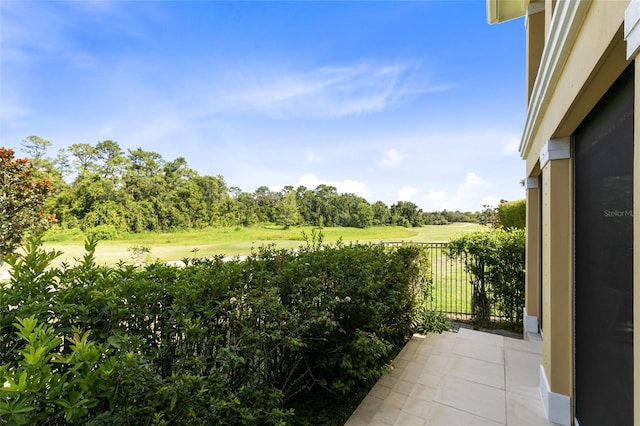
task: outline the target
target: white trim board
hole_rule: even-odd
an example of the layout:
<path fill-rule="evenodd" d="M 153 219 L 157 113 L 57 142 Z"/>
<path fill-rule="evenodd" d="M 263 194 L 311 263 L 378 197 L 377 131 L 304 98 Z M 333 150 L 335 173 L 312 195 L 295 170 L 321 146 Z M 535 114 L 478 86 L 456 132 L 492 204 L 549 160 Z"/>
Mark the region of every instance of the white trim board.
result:
<path fill-rule="evenodd" d="M 541 170 L 545 167 L 549 161 L 561 159 L 566 159 L 570 158 L 571 152 L 571 137 L 567 137 L 563 138 L 556 138 L 548 140 L 543 147 L 541 151 L 539 160 Z"/>
<path fill-rule="evenodd" d="M 640 0 L 631 0 L 625 11 L 624 26 L 624 37 L 627 44 L 626 50 L 627 60 L 630 60 L 635 58 L 640 50 Z"/>
<path fill-rule="evenodd" d="M 569 55 L 582 23 L 592 1 L 558 1 L 551 22 L 551 26 L 542 56 L 539 71 L 532 92 L 527 113 L 524 129 L 519 148 L 519 152 L 523 158 L 527 148 L 530 144 L 534 129 L 538 126 L 550 101 L 551 95 L 555 89 L 564 65 Z"/>
<path fill-rule="evenodd" d="M 523 311 L 523 318 L 524 332 L 527 333 L 533 333 L 537 334 L 538 332 L 538 317 L 536 316 L 532 316 L 527 314 L 526 308 L 524 308 Z"/>
<path fill-rule="evenodd" d="M 571 426 L 571 402 L 570 397 L 559 393 L 551 392 L 546 376 L 543 365 L 540 365 L 540 374 L 539 383 L 540 395 L 542 400 L 546 418 L 550 421 L 565 426 Z"/>

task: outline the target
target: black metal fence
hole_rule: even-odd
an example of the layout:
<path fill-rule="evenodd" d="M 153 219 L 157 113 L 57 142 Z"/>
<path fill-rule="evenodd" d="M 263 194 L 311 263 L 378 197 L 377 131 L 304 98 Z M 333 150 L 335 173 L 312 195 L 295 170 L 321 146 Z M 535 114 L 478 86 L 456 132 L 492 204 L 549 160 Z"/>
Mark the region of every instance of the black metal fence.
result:
<path fill-rule="evenodd" d="M 447 254 L 447 242 L 412 242 L 408 244 L 416 244 L 426 247 L 430 256 L 431 290 L 430 309 L 446 314 L 449 318 L 465 320 L 472 318 L 471 302 L 473 291 L 471 275 L 466 270 L 463 259 L 452 259 Z M 408 243 L 406 242 L 389 242 L 385 245 L 397 246 Z"/>

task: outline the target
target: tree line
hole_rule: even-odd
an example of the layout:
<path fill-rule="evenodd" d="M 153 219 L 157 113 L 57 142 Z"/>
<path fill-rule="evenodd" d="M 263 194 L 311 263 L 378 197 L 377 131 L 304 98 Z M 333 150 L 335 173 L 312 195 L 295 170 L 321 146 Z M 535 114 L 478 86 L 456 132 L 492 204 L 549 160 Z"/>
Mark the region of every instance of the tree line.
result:
<path fill-rule="evenodd" d="M 483 212 L 425 212 L 411 201 L 399 201 L 389 206 L 380 200 L 372 204 L 362 197 L 351 193 L 339 193 L 334 186 L 322 184 L 314 188 L 286 186 L 279 192 L 262 185 L 251 193 L 227 184 L 222 175 L 204 176 L 190 168 L 183 156 L 167 162 L 159 153 L 138 148 L 123 150 L 116 141 L 106 140 L 94 144 L 77 143 L 60 150 L 54 158 L 49 154 L 51 142 L 36 136 L 30 136 L 21 142 L 35 175 L 51 182 L 53 189 L 45 204 L 47 212 L 54 214 L 60 227 L 88 229 L 106 227 L 125 232 L 164 231 L 208 227 L 249 226 L 260 223 L 271 223 L 285 227 L 298 225 L 359 227 L 394 225 L 408 227 L 455 222 L 483 222 Z"/>

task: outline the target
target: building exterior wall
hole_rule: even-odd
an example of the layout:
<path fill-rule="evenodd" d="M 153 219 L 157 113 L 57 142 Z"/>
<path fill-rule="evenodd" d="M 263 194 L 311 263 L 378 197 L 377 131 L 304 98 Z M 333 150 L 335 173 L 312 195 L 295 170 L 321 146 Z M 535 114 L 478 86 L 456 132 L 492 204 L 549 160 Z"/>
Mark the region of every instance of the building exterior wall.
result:
<path fill-rule="evenodd" d="M 529 177 L 538 164 L 540 151 L 550 138 L 570 136 L 587 114 L 626 67 L 628 63 L 625 58 L 624 41 L 622 35 L 622 27 L 627 1 L 594 0 L 589 6 L 582 6 L 587 9 L 582 24 L 578 29 L 575 42 L 564 62 L 560 62 L 557 67 L 561 69 L 556 84 L 545 93 L 549 102 L 541 112 L 538 124 L 533 126 L 530 138 L 524 148 L 523 156 L 526 161 L 526 172 Z M 548 38 L 545 48 L 549 49 L 552 41 Z M 548 15 L 548 7 L 544 13 Z"/>
<path fill-rule="evenodd" d="M 520 152 L 526 163 L 526 176 L 533 179 L 542 174 L 542 188 L 527 185 L 527 265 L 525 314 L 534 317 L 540 314 L 538 296 L 542 285 L 543 345 L 543 363 L 541 369 L 541 388 L 546 411 L 550 419 L 562 424 L 571 424 L 573 417 L 574 378 L 573 313 L 574 266 L 573 247 L 573 165 L 570 155 L 557 155 L 550 141 L 568 140 L 593 108 L 630 63 L 626 53 L 627 45 L 624 32 L 625 12 L 631 2 L 602 0 L 562 2 L 546 0 L 543 15 L 530 15 L 526 23 L 528 64 L 540 63 L 540 67 L 528 66 L 526 79 L 529 108 Z M 635 424 L 640 424 L 640 299 L 640 291 L 634 291 L 634 407 Z M 640 188 L 640 63 L 635 68 L 635 115 L 634 188 Z M 634 196 L 634 253 L 640 253 L 640 196 Z M 640 255 L 633 256 L 634 289 L 640 288 Z M 536 43 L 540 31 L 544 31 L 544 49 L 541 61 Z M 553 14 L 562 13 L 569 9 L 574 11 L 573 19 L 564 22 Z M 565 50 L 553 44 L 564 39 L 569 45 Z M 548 61 L 554 48 L 560 52 L 555 60 Z M 539 219 L 539 199 L 542 203 L 542 225 Z M 549 395 L 545 401 L 544 390 Z"/>

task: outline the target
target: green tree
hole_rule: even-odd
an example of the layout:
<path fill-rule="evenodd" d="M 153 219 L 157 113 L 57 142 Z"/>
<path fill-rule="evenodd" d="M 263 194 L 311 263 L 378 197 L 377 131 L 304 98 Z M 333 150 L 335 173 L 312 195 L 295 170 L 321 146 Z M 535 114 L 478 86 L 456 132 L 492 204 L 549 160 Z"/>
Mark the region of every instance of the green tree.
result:
<path fill-rule="evenodd" d="M 270 190 L 267 186 L 260 186 L 254 191 L 253 196 L 256 207 L 256 213 L 260 222 L 276 222 L 276 205 L 282 197 L 282 193 Z"/>
<path fill-rule="evenodd" d="M 128 163 L 128 160 L 124 154 L 118 143 L 110 140 L 105 140 L 95 145 L 95 154 L 97 158 L 101 163 L 98 169 L 102 177 L 110 179 L 116 182 L 122 175 Z"/>
<path fill-rule="evenodd" d="M 95 147 L 90 144 L 86 143 L 76 143 L 69 146 L 68 151 L 75 159 L 74 163 L 78 168 L 78 174 L 83 174 L 81 173 L 88 171 L 90 167 L 94 166 L 98 158 L 98 154 Z"/>
<path fill-rule="evenodd" d="M 488 321 L 490 316 L 497 313 L 516 326 L 522 327 L 522 310 L 524 306 L 525 248 L 525 233 L 523 229 L 493 229 L 489 231 L 480 231 L 463 235 L 449 242 L 447 246 L 451 257 L 464 260 L 466 269 L 471 273 L 471 283 L 473 287 L 472 302 L 472 311 L 476 320 L 481 321 Z"/>
<path fill-rule="evenodd" d="M 382 201 L 376 201 L 372 206 L 373 220 L 372 222 L 374 226 L 379 226 L 388 225 L 390 222 L 390 215 L 388 206 Z"/>
<path fill-rule="evenodd" d="M 51 146 L 51 142 L 40 137 L 36 136 L 29 136 L 21 142 L 22 148 L 27 154 L 30 166 L 32 169 L 35 177 L 39 179 L 48 179 L 53 185 L 55 194 L 66 186 L 63 178 L 64 174 L 56 165 L 56 159 L 51 159 L 48 155 L 48 150 Z"/>
<path fill-rule="evenodd" d="M 407 226 L 418 227 L 424 225 L 423 211 L 414 203 L 409 201 L 399 201 L 390 207 L 390 212 L 393 223 L 402 226 Z"/>
<path fill-rule="evenodd" d="M 296 193 L 291 186 L 289 190 L 285 189 L 284 194 L 281 199 L 277 202 L 276 207 L 277 214 L 276 219 L 276 224 L 281 225 L 286 229 L 293 225 L 297 225 L 300 221 L 300 216 L 297 205 Z"/>
<path fill-rule="evenodd" d="M 42 160 L 46 159 L 46 155 L 48 150 L 51 145 L 51 142 L 40 137 L 31 135 L 25 138 L 21 143 L 23 149 L 27 154 L 27 156 L 31 159 L 31 163 L 37 163 Z"/>
<path fill-rule="evenodd" d="M 0 147 L 0 263 L 4 257 L 13 252 L 21 243 L 25 235 L 45 229 L 56 219 L 44 211 L 44 204 L 46 198 L 52 190 L 52 186 L 47 179 L 39 179 L 35 177 L 27 159 L 14 159 L 14 150 Z"/>
<path fill-rule="evenodd" d="M 505 201 L 501 202 L 497 209 L 498 219 L 501 226 L 506 229 L 513 228 L 524 229 L 526 225 L 526 202 L 525 198 L 520 200 L 511 202 Z"/>

